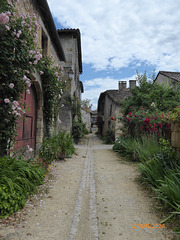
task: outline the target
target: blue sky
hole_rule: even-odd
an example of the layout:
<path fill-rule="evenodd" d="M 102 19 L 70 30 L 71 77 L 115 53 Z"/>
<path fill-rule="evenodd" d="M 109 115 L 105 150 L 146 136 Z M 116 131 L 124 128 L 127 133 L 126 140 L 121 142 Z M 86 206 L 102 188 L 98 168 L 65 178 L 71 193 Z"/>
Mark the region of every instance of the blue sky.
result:
<path fill-rule="evenodd" d="M 141 73 L 147 72 L 148 75 L 152 75 L 154 69 L 157 71 L 180 71 L 180 65 L 179 57 L 180 47 L 180 13 L 179 0 L 149 0 L 67 0 L 63 1 L 55 0 L 47 0 L 55 21 L 57 28 L 79 28 L 81 33 L 82 58 L 83 62 L 83 72 L 79 79 L 83 82 L 85 92 L 82 96 L 83 100 L 87 98 L 91 100 L 93 110 L 97 108 L 97 103 L 100 93 L 109 89 L 118 89 L 118 81 L 135 79 L 136 74 L 136 70 Z"/>

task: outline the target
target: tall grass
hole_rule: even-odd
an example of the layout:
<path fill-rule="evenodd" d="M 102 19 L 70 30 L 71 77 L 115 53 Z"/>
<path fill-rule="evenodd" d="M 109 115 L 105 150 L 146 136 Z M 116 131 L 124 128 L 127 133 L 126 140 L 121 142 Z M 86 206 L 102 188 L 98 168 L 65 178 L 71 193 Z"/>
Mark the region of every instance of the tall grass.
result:
<path fill-rule="evenodd" d="M 146 181 L 150 183 L 152 187 L 155 192 L 157 197 L 163 204 L 165 208 L 170 208 L 170 214 L 168 218 L 163 221 L 168 220 L 172 216 L 180 214 L 180 170 L 179 159 L 175 150 L 171 147 L 169 142 L 164 139 L 160 139 L 159 142 L 155 136 L 151 136 L 151 138 L 144 136 L 139 140 L 131 138 L 121 138 L 117 140 L 114 146 L 114 151 L 119 153 L 123 156 L 134 161 L 140 161 L 139 170 Z M 176 231 L 180 232 L 180 228 L 177 227 Z"/>
<path fill-rule="evenodd" d="M 160 149 L 157 138 L 157 137 L 153 135 L 151 136 L 144 136 L 140 139 L 129 138 L 125 138 L 123 137 L 118 139 L 115 143 L 113 149 L 117 152 L 124 157 L 129 159 L 133 161 L 139 161 L 144 162 L 151 158 L 156 154 L 158 153 Z"/>

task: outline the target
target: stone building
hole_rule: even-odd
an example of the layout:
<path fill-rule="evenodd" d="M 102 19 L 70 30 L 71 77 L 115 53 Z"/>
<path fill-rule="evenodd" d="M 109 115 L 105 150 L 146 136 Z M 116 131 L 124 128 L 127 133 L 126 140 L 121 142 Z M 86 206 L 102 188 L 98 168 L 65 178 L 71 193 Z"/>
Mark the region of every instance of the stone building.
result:
<path fill-rule="evenodd" d="M 43 108 L 44 104 L 42 84 L 41 76 L 37 71 L 29 78 L 38 80 L 33 84 L 30 90 L 30 94 L 28 96 L 25 91 L 22 98 L 21 102 L 25 101 L 30 108 L 25 115 L 25 120 L 19 120 L 19 127 L 17 131 L 17 134 L 15 147 L 18 149 L 24 146 L 29 145 L 32 149 L 38 150 L 42 142 L 43 134 L 43 129 L 44 125 L 43 120 Z M 40 27 L 38 31 L 38 36 L 37 47 L 43 49 L 45 54 L 53 57 L 55 65 L 65 66 L 65 55 L 60 41 L 58 35 L 51 13 L 48 5 L 46 0 L 19 0 L 17 5 L 17 9 L 18 15 L 24 14 L 25 15 L 29 14 L 30 16 L 36 13 L 38 24 L 39 22 Z"/>
<path fill-rule="evenodd" d="M 104 136 L 106 135 L 107 131 L 109 131 L 109 130 L 113 132 L 116 138 L 121 135 L 121 131 L 120 129 L 122 125 L 122 123 L 118 122 L 117 118 L 121 115 L 121 104 L 120 106 L 121 101 L 128 97 L 129 96 L 131 96 L 131 88 L 135 86 L 136 84 L 136 80 L 130 80 L 129 83 L 129 88 L 127 88 L 126 84 L 128 83 L 125 81 L 119 81 L 119 89 L 117 90 L 108 90 L 100 94 L 100 96 L 98 102 L 98 118 L 101 119 L 101 124 L 99 130 L 100 134 Z"/>
<path fill-rule="evenodd" d="M 177 87 L 177 83 L 179 83 L 180 81 L 180 72 L 175 72 L 163 71 L 159 71 L 155 80 L 156 83 L 161 84 L 169 85 L 173 87 L 175 90 Z"/>
<path fill-rule="evenodd" d="M 81 107 L 81 112 L 82 120 L 85 124 L 88 131 L 89 132 L 91 132 L 91 118 L 92 120 L 91 116 L 92 118 L 92 113 L 90 108 L 87 108 Z"/>
<path fill-rule="evenodd" d="M 60 42 L 63 48 L 66 60 L 64 67 L 65 79 L 67 80 L 67 84 L 64 95 L 62 100 L 64 107 L 60 109 L 60 118 L 61 122 L 60 129 L 65 130 L 71 133 L 72 129 L 73 111 L 72 105 L 72 101 L 76 101 L 81 100 L 81 95 L 84 91 L 82 82 L 80 81 L 79 76 L 82 72 L 82 64 L 81 43 L 81 37 L 80 30 L 78 29 L 60 29 L 62 30 L 58 30 L 58 34 Z"/>

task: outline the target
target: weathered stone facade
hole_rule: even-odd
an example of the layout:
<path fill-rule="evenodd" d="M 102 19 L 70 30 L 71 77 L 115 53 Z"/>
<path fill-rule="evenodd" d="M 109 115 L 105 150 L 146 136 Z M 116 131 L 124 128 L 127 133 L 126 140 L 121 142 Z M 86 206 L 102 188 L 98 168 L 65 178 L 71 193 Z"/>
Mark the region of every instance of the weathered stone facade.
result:
<path fill-rule="evenodd" d="M 81 108 L 81 112 L 82 120 L 85 124 L 88 131 L 89 132 L 91 132 L 91 118 L 92 114 L 90 109 Z"/>
<path fill-rule="evenodd" d="M 58 36 L 54 23 L 49 7 L 46 0 L 19 0 L 17 7 L 17 15 L 20 16 L 21 14 L 33 16 L 35 13 L 37 17 L 37 21 L 40 26 L 38 33 L 37 47 L 44 50 L 45 54 L 52 57 L 55 65 L 64 66 L 65 64 L 65 56 L 60 42 Z M 35 131 L 36 137 L 35 136 L 36 142 L 35 147 L 37 151 L 42 143 L 43 133 L 43 108 L 44 104 L 42 84 L 41 75 L 36 71 L 31 77 L 31 79 L 36 79 L 34 85 L 36 93 L 37 99 L 37 111 Z"/>
<path fill-rule="evenodd" d="M 176 91 L 177 87 L 177 83 L 180 82 L 180 72 L 173 72 L 163 71 L 159 71 L 159 72 L 155 80 L 155 82 L 159 84 L 163 84 L 168 86 L 172 86 Z"/>
<path fill-rule="evenodd" d="M 126 82 L 124 81 L 120 81 L 119 84 L 119 90 L 108 90 L 100 94 L 100 96 L 98 102 L 98 116 L 102 118 L 102 126 L 101 133 L 104 137 L 109 129 L 113 132 L 114 132 L 115 138 L 116 138 L 122 134 L 121 129 L 122 125 L 123 124 L 116 119 L 121 116 L 121 109 L 120 102 L 126 98 L 127 97 L 131 95 L 131 93 L 130 89 L 134 86 L 135 86 L 136 82 L 135 80 L 130 80 L 130 88 L 126 88 Z"/>
<path fill-rule="evenodd" d="M 67 80 L 67 85 L 65 91 L 62 101 L 64 105 L 64 107 L 60 109 L 60 116 L 61 122 L 60 129 L 65 130 L 70 133 L 71 133 L 72 129 L 72 122 L 73 118 L 72 107 L 72 98 L 80 100 L 81 98 L 81 94 L 83 91 L 83 85 L 81 81 L 79 80 L 79 76 L 82 72 L 82 66 L 81 45 L 81 40 L 80 33 L 79 29 L 61 29 L 63 30 L 58 30 L 59 39 L 63 48 L 65 54 L 66 62 L 64 66 L 65 76 L 66 82 Z"/>

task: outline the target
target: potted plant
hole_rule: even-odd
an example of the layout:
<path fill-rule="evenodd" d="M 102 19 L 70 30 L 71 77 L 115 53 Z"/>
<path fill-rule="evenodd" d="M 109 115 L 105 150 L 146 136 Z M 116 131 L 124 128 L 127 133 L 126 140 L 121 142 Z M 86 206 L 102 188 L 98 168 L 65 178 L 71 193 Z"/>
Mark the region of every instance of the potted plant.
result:
<path fill-rule="evenodd" d="M 62 159 L 63 159 L 68 156 L 72 154 L 74 151 L 73 141 L 71 135 L 68 133 L 64 132 L 60 132 L 57 137 L 58 141 L 59 148 L 60 152 L 59 153 L 59 157 L 57 158 Z"/>

